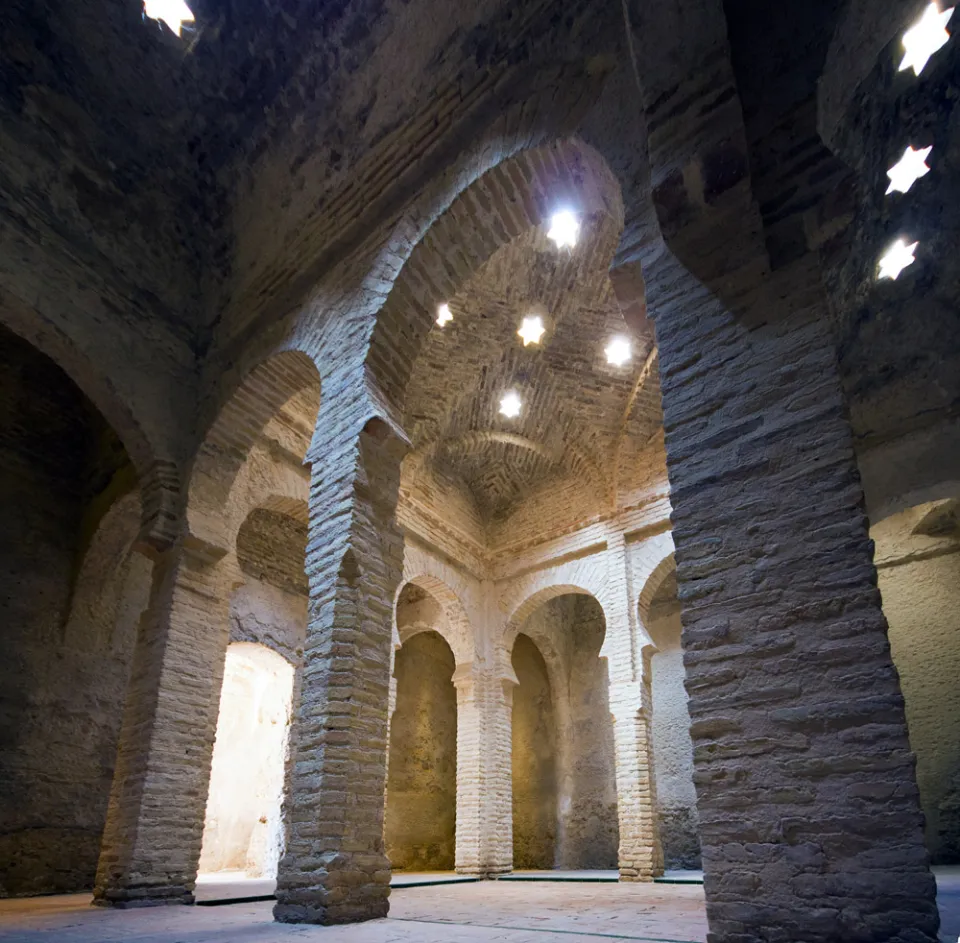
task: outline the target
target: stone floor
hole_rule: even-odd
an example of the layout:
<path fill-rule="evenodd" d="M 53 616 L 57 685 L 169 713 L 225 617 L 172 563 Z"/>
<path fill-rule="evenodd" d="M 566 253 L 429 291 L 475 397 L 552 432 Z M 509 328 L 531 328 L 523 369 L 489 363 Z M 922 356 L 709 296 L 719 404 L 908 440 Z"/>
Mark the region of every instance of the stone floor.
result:
<path fill-rule="evenodd" d="M 397 889 L 391 896 L 391 914 L 389 919 L 336 928 L 279 925 L 272 922 L 271 901 L 211 907 L 167 907 L 118 911 L 90 907 L 88 894 L 0 902 L 0 941 L 8 943 L 272 943 L 321 941 L 325 943 L 542 943 L 600 943 L 611 940 L 699 943 L 705 939 L 702 886 L 547 882 L 486 882 Z"/>
<path fill-rule="evenodd" d="M 272 922 L 271 902 L 246 903 L 215 907 L 167 907 L 113 912 L 90 907 L 88 895 L 81 895 L 0 901 L 0 942 L 5 943 L 284 943 L 291 941 L 331 943 L 601 943 L 612 939 L 642 943 L 703 943 L 706 932 L 702 886 L 691 884 L 670 885 L 549 882 L 480 882 L 397 889 L 392 895 L 390 918 L 352 926 L 329 928 L 279 925 Z M 939 899 L 943 921 L 941 940 L 952 943 L 960 936 L 960 868 L 938 871 Z"/>

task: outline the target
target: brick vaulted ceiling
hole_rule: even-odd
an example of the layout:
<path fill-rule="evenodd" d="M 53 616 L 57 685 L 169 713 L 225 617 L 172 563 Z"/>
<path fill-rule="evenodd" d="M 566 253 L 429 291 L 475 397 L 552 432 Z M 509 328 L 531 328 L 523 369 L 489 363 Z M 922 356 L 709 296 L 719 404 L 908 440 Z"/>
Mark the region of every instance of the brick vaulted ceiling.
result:
<path fill-rule="evenodd" d="M 532 228 L 497 251 L 449 301 L 454 321 L 431 330 L 415 364 L 406 401 L 405 425 L 417 453 L 424 456 L 436 474 L 461 484 L 470 494 L 484 519 L 505 518 L 523 499 L 572 475 L 601 495 L 609 488 L 613 452 L 624 425 L 623 417 L 651 344 L 650 338 L 633 338 L 633 359 L 622 367 L 609 366 L 603 349 L 613 335 L 629 335 L 606 272 L 619 236 L 610 217 L 600 213 L 583 218 L 577 247 L 560 250 L 546 237 L 546 226 Z M 663 424 L 653 375 L 632 408 L 626 433 L 645 441 Z M 526 346 L 516 334 L 524 315 L 540 314 L 547 330 L 539 344 Z M 522 412 L 516 419 L 499 415 L 500 398 L 508 390 L 515 390 L 523 400 Z"/>

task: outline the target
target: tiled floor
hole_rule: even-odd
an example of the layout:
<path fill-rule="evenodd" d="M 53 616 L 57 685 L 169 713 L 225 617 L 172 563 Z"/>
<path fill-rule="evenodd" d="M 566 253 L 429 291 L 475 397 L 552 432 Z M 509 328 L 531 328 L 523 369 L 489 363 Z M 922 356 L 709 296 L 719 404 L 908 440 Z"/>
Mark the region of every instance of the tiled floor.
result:
<path fill-rule="evenodd" d="M 275 924 L 272 920 L 272 902 L 245 903 L 216 907 L 165 907 L 113 912 L 91 907 L 87 895 L 0 901 L 0 942 L 5 943 L 292 943 L 565 943 L 603 943 L 612 939 L 640 943 L 703 943 L 706 931 L 701 884 L 641 884 L 501 881 L 400 888 L 392 894 L 390 918 L 346 927 L 326 928 Z M 939 869 L 938 878 L 943 943 L 953 943 L 960 935 L 960 869 Z"/>

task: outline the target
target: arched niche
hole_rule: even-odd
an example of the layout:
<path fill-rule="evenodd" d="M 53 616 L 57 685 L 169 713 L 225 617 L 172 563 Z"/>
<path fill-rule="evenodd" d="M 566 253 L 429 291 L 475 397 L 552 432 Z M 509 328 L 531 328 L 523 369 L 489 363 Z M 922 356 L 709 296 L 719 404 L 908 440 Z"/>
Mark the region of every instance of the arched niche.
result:
<path fill-rule="evenodd" d="M 0 752 L 0 897 L 73 892 L 92 887 L 105 820 L 134 638 L 149 588 L 150 561 L 131 551 L 141 525 L 137 472 L 118 433 L 60 366 L 21 337 L 0 326 L 0 594 L 4 600 L 3 629 L 0 633 L 0 688 L 4 694 L 4 732 Z"/>
<path fill-rule="evenodd" d="M 600 656 L 606 631 L 604 611 L 593 595 L 568 593 L 548 598 L 525 617 L 512 647 L 511 664 L 518 680 L 513 699 L 514 868 L 611 869 L 618 867 L 619 831 L 615 740 L 609 700 L 609 685 L 606 660 Z"/>
<path fill-rule="evenodd" d="M 653 765 L 656 781 L 656 815 L 665 868 L 669 870 L 700 869 L 699 823 L 693 779 L 693 755 L 681 640 L 681 611 L 677 593 L 676 567 L 672 553 L 654 569 L 640 594 L 639 618 L 655 647 L 649 657 L 652 722 Z"/>
<path fill-rule="evenodd" d="M 452 682 L 454 663 L 452 651 L 437 632 L 425 631 L 417 634 L 404 643 L 396 656 L 397 706 L 392 719 L 385 822 L 386 852 L 394 869 L 409 871 L 451 871 L 455 865 L 456 819 L 456 753 L 457 719 L 456 691 Z"/>
<path fill-rule="evenodd" d="M 395 871 L 452 871 L 455 864 L 457 800 L 457 743 L 458 725 L 457 696 L 453 681 L 456 659 L 448 641 L 449 629 L 441 602 L 421 586 L 410 581 L 399 592 L 395 618 L 402 643 L 395 656 L 394 673 L 396 687 L 395 708 L 391 719 L 384 829 L 385 850 Z"/>

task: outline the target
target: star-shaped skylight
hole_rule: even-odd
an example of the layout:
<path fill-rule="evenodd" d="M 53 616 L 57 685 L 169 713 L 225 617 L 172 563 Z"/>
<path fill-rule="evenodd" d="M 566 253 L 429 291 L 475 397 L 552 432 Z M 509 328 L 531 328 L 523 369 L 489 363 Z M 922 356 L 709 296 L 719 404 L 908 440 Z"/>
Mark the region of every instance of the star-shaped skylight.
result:
<path fill-rule="evenodd" d="M 886 172 L 891 181 L 886 193 L 889 194 L 895 191 L 905 193 L 909 191 L 915 181 L 929 172 L 930 169 L 925 160 L 932 150 L 932 146 L 916 150 L 912 146 L 908 146 L 900 160 Z"/>
<path fill-rule="evenodd" d="M 520 414 L 522 403 L 518 394 L 514 391 L 509 391 L 503 395 L 500 401 L 499 412 L 504 416 L 508 418 L 516 418 Z"/>
<path fill-rule="evenodd" d="M 143 12 L 146 17 L 156 20 L 162 20 L 174 32 L 180 35 L 183 23 L 191 23 L 195 20 L 193 13 L 183 0 L 144 0 Z"/>
<path fill-rule="evenodd" d="M 533 344 L 538 344 L 540 340 L 545 332 L 545 328 L 541 317 L 536 315 L 524 317 L 521 328 L 517 332 L 523 341 L 524 345 Z"/>
<path fill-rule="evenodd" d="M 903 239 L 897 239 L 880 259 L 878 278 L 889 278 L 896 280 L 901 272 L 915 261 L 914 254 L 919 242 L 907 245 Z"/>
<path fill-rule="evenodd" d="M 551 219 L 551 227 L 547 234 L 548 238 L 555 242 L 558 248 L 568 247 L 573 248 L 576 244 L 578 237 L 580 225 L 579 221 L 575 214 L 568 210 L 562 210 L 554 214 Z"/>
<path fill-rule="evenodd" d="M 608 363 L 615 366 L 621 366 L 629 361 L 632 353 L 630 341 L 626 337 L 618 336 L 611 339 L 605 349 L 606 358 Z"/>
<path fill-rule="evenodd" d="M 904 57 L 899 67 L 900 72 L 912 67 L 916 75 L 919 75 L 932 55 L 945 45 L 951 35 L 945 28 L 955 10 L 953 6 L 941 12 L 936 2 L 931 2 L 917 22 L 905 32 L 902 40 L 905 52 Z"/>
<path fill-rule="evenodd" d="M 454 319 L 449 304 L 443 303 L 438 308 L 438 315 L 435 323 L 441 327 Z"/>

